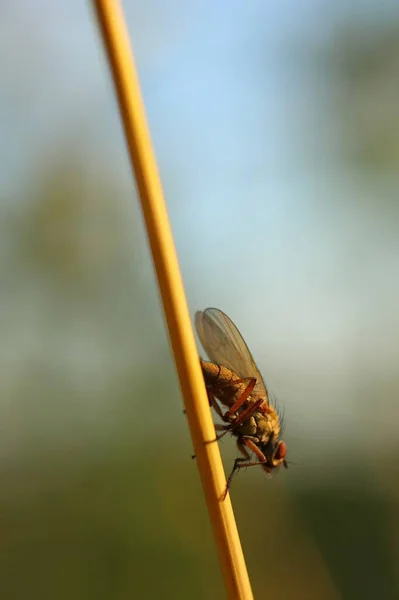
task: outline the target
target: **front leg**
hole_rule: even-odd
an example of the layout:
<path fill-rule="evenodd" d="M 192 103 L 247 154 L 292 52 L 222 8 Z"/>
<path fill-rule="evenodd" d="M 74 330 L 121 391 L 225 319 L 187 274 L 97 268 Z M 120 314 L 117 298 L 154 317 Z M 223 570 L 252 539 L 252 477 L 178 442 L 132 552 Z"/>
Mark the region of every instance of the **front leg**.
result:
<path fill-rule="evenodd" d="M 227 494 L 232 482 L 232 480 L 235 474 L 239 469 L 244 468 L 261 465 L 264 465 L 265 461 L 247 461 L 243 458 L 236 458 L 233 469 L 228 478 L 226 485 L 226 488 L 222 500 L 226 499 Z"/>
<path fill-rule="evenodd" d="M 260 465 L 264 465 L 267 459 L 261 451 L 253 441 L 248 438 L 242 437 L 237 442 L 237 446 L 240 452 L 243 454 L 244 458 L 238 458 L 235 460 L 233 469 L 228 478 L 226 485 L 225 491 L 222 497 L 222 501 L 224 501 L 226 497 L 232 482 L 233 477 L 238 470 L 242 468 Z M 255 461 L 251 461 L 251 456 L 248 451 L 248 449 L 252 452 L 257 456 L 259 460 Z"/>

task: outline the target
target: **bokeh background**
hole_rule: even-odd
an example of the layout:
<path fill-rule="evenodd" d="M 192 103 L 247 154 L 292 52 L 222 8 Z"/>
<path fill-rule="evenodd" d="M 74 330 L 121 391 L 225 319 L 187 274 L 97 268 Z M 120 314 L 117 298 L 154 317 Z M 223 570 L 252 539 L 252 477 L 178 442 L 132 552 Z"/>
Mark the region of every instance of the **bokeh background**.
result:
<path fill-rule="evenodd" d="M 216 305 L 230 315 L 243 333 L 269 386 L 284 409 L 290 469 L 269 480 L 256 468 L 237 476 L 231 492 L 256 599 L 393 599 L 399 597 L 399 437 L 399 310 L 399 6 L 397 2 L 287 0 L 283 2 L 150 0 L 124 2 L 191 312 Z M 0 418 L 0 596 L 5 599 L 223 598 L 224 592 L 191 445 L 109 73 L 90 3 L 56 0 L 4 0 L 0 7 L 1 303 Z M 226 437 L 221 446 L 228 470 L 237 454 L 233 440 Z"/>

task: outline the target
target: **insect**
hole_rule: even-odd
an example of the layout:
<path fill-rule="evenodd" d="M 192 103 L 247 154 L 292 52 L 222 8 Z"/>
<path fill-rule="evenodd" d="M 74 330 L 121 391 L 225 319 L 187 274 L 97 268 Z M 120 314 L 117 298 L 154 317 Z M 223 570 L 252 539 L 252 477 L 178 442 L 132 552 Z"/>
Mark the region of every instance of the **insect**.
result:
<path fill-rule="evenodd" d="M 282 422 L 277 410 L 270 402 L 269 393 L 248 347 L 238 329 L 226 314 L 215 308 L 208 308 L 204 311 L 198 311 L 195 316 L 195 324 L 201 343 L 212 362 L 200 361 L 210 404 L 225 424 L 215 426 L 216 430 L 221 431 L 216 438 L 220 440 L 228 431 L 237 437 L 237 446 L 243 457 L 235 460 L 234 467 L 228 478 L 223 500 L 225 498 L 235 473 L 241 468 L 260 465 L 267 474 L 271 474 L 282 465 L 287 468 L 286 454 L 287 450 L 286 444 L 280 438 Z M 221 405 L 228 409 L 224 412 Z"/>

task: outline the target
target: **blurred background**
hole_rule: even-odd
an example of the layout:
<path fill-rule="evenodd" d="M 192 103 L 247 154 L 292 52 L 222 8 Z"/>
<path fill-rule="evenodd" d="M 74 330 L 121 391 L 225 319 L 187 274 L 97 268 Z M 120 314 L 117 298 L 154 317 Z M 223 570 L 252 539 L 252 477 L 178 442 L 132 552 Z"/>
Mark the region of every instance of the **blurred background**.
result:
<path fill-rule="evenodd" d="M 256 599 L 393 599 L 399 597 L 399 436 L 399 312 L 399 6 L 397 2 L 287 0 L 283 2 L 150 0 L 124 2 L 191 312 L 213 305 L 225 311 L 241 329 L 269 386 L 284 409 L 290 468 L 269 481 L 257 468 L 237 475 L 232 496 Z M 0 9 L 0 142 L 1 272 L 0 451 L 0 596 L 5 599 L 223 598 L 224 592 L 183 408 L 106 60 L 90 3 L 53 1 L 4 0 Z M 238 454 L 233 440 L 226 436 L 221 444 L 227 472 Z"/>

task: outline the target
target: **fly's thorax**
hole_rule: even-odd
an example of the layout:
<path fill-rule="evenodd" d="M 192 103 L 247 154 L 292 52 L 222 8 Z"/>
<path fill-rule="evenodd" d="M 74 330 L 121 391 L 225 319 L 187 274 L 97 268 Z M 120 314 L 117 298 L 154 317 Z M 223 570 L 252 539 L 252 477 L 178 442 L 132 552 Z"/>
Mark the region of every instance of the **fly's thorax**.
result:
<path fill-rule="evenodd" d="M 232 430 L 233 434 L 237 436 L 253 437 L 257 435 L 258 428 L 256 420 L 254 417 L 250 417 L 248 420 L 238 427 Z"/>
<path fill-rule="evenodd" d="M 268 413 L 259 412 L 255 413 L 254 417 L 256 422 L 257 430 L 256 434 L 261 444 L 267 444 L 271 440 L 278 440 L 280 433 L 280 420 L 277 412 L 271 407 Z"/>

